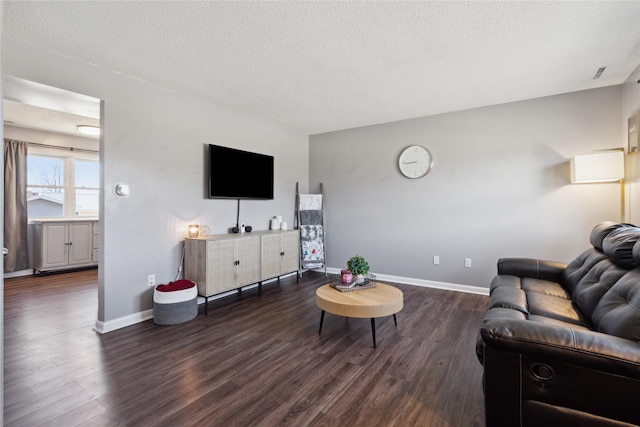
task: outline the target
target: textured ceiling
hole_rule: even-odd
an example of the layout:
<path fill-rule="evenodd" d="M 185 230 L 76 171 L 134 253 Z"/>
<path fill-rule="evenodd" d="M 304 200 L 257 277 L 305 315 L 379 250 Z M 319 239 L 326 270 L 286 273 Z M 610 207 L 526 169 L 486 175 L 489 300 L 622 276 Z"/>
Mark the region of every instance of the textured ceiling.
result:
<path fill-rule="evenodd" d="M 25 40 L 152 83 L 159 86 L 197 96 L 313 134 L 600 87 L 621 84 L 640 63 L 640 1 L 619 2 L 478 2 L 216 2 L 212 1 L 136 2 L 40 2 L 4 1 L 4 36 Z M 607 67 L 599 80 L 592 79 L 599 67 Z"/>

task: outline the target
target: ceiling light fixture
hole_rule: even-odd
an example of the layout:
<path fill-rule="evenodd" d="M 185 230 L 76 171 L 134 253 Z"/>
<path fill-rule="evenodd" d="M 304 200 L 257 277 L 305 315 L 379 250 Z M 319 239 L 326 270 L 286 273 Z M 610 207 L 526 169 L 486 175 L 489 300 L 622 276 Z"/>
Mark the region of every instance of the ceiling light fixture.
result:
<path fill-rule="evenodd" d="M 90 135 L 100 135 L 100 129 L 98 126 L 84 125 L 77 125 L 77 130 L 82 133 Z"/>

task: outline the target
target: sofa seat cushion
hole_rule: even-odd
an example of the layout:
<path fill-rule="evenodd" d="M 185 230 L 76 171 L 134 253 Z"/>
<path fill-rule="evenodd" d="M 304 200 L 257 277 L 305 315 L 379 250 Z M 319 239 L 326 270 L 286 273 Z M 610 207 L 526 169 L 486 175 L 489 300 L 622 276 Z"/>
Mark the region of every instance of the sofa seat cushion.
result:
<path fill-rule="evenodd" d="M 542 316 L 568 323 L 586 326 L 590 326 L 590 321 L 580 311 L 570 299 L 533 292 L 528 292 L 527 297 L 529 314 L 532 315 Z"/>
<path fill-rule="evenodd" d="M 564 327 L 568 327 L 574 330 L 581 330 L 588 331 L 592 329 L 587 325 L 582 325 L 574 323 L 567 322 L 560 320 L 538 315 L 529 315 L 528 320 L 533 322 L 542 323 L 548 325 L 559 326 Z"/>
<path fill-rule="evenodd" d="M 524 314 L 528 314 L 526 293 L 521 289 L 509 286 L 502 286 L 495 288 L 491 294 L 490 299 L 489 308 L 507 308 L 518 311 Z"/>
<path fill-rule="evenodd" d="M 530 292 L 535 292 L 541 294 L 567 299 L 571 299 L 570 293 L 559 284 L 555 282 L 528 278 L 522 278 L 522 288 L 527 294 Z"/>

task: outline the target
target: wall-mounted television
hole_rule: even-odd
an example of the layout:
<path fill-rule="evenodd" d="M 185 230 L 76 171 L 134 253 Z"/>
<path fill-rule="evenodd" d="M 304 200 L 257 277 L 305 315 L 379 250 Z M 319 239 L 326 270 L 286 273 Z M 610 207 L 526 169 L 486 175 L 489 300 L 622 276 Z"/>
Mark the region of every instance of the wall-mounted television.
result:
<path fill-rule="evenodd" d="M 209 171 L 208 194 L 209 198 L 271 200 L 274 196 L 274 157 L 267 155 L 209 144 Z"/>

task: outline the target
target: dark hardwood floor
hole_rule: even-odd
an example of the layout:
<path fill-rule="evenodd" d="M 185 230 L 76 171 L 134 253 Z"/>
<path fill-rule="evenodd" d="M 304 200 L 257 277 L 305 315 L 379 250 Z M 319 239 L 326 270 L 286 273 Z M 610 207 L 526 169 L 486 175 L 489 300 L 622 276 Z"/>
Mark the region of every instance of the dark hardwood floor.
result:
<path fill-rule="evenodd" d="M 102 335 L 93 332 L 97 309 L 97 270 L 65 274 L 5 280 L 5 362 L 4 419 L 6 426 L 282 426 L 484 426 L 481 368 L 474 353 L 476 335 L 488 297 L 405 285 L 395 285 L 404 292 L 405 307 L 397 316 L 398 324 L 395 328 L 392 317 L 377 320 L 377 349 L 372 348 L 370 322 L 366 319 L 348 319 L 326 314 L 321 336 L 318 332 L 320 312 L 315 305 L 315 289 L 326 281 L 323 275 L 307 272 L 297 285 L 294 276 L 264 286 L 262 298 L 253 289 L 209 303 L 209 316 L 200 313 L 194 321 L 172 326 L 156 326 L 151 320 Z"/>

